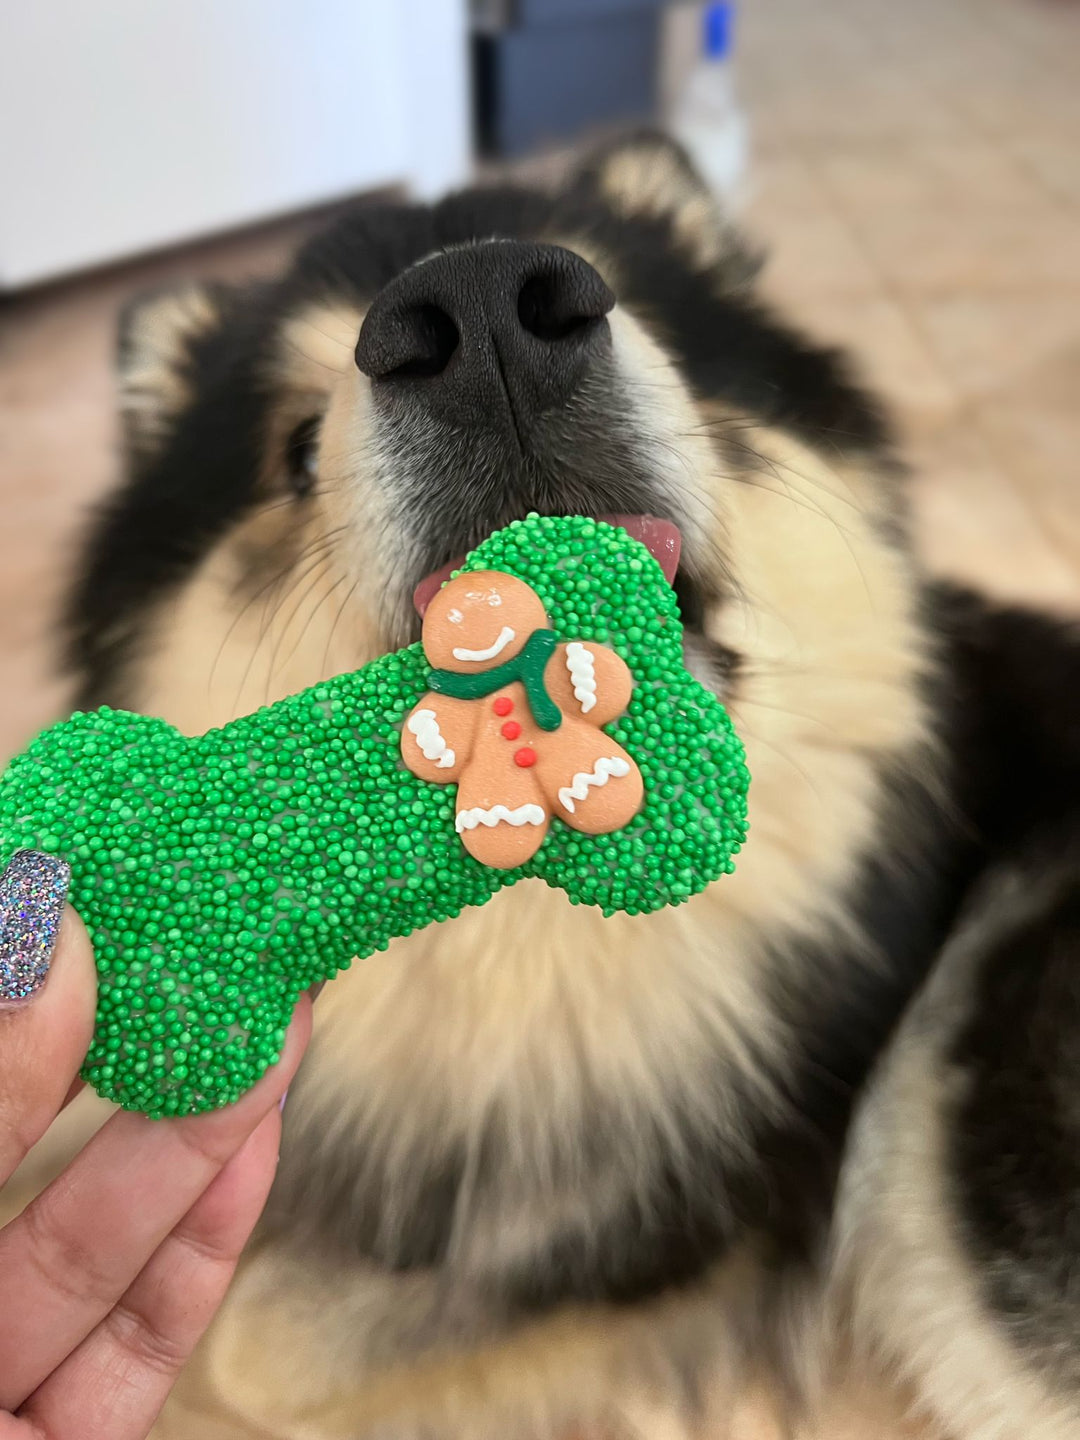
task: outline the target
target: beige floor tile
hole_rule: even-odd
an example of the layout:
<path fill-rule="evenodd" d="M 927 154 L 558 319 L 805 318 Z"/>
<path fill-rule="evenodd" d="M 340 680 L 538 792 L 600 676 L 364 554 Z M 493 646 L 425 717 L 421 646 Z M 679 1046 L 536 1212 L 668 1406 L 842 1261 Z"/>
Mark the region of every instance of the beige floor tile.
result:
<path fill-rule="evenodd" d="M 1080 338 L 1069 353 L 1058 355 L 1039 370 L 1032 371 L 1024 384 L 1011 391 L 987 398 L 977 409 L 981 431 L 999 464 L 1006 470 L 1045 534 L 1052 538 L 1056 547 L 1080 571 L 1080 408 Z"/>
<path fill-rule="evenodd" d="M 811 155 L 840 213 L 847 217 L 886 281 L 910 294 L 1073 285 L 1080 277 L 1080 216 L 1050 199 L 1041 186 L 1012 159 L 982 140 L 823 150 Z"/>
<path fill-rule="evenodd" d="M 911 300 L 910 307 L 941 365 L 965 398 L 978 397 L 1006 389 L 1000 400 L 1007 405 L 1010 396 L 1005 387 L 1021 385 L 1032 371 L 1049 363 L 1073 345 L 1080 334 L 1080 283 L 1073 289 L 1050 287 L 1016 292 L 998 291 L 970 291 L 941 294 Z"/>
<path fill-rule="evenodd" d="M 893 7 L 883 0 L 870 0 L 860 7 L 896 59 L 902 60 L 916 77 L 949 103 L 981 133 L 1000 138 L 1019 131 L 1045 129 L 1053 133 L 1077 118 L 1075 77 L 1080 53 L 1075 5 L 1036 0 L 917 0 Z"/>
<path fill-rule="evenodd" d="M 948 102 L 919 83 L 901 67 L 887 67 L 871 62 L 853 70 L 832 59 L 818 63 L 802 55 L 773 69 L 760 90 L 749 90 L 746 98 L 752 124 L 779 131 L 795 142 L 864 144 L 905 139 L 960 139 L 967 133 L 962 119 Z"/>
<path fill-rule="evenodd" d="M 1071 207 L 1080 207 L 1080 139 L 1072 135 L 1020 133 L 1004 137 L 1002 142 L 1007 151 L 1026 172 L 1041 185 L 1050 197 Z"/>
<path fill-rule="evenodd" d="M 922 74 L 922 62 L 940 58 L 947 64 L 961 62 L 970 54 L 978 55 L 985 64 L 1009 59 L 1013 49 L 982 18 L 973 24 L 969 7 L 959 0 L 943 4 L 938 0 L 905 0 L 905 4 L 894 4 L 887 0 L 849 0 L 847 7 L 853 23 L 860 25 L 873 40 L 880 56 L 895 64 L 903 65 L 911 74 Z"/>
<path fill-rule="evenodd" d="M 749 0 L 738 12 L 737 42 L 740 65 L 746 60 L 763 54 L 779 64 L 799 54 L 816 59 L 829 57 L 857 65 L 871 58 L 876 50 L 857 14 L 843 3 L 816 4 L 811 0 Z"/>
<path fill-rule="evenodd" d="M 839 203 L 859 218 L 884 211 L 890 218 L 895 210 L 946 209 L 967 217 L 998 210 L 1033 212 L 1041 219 L 1057 212 L 1058 207 L 1048 200 L 1039 184 L 1000 146 L 972 134 L 956 140 L 927 140 L 907 138 L 874 148 L 834 146 L 813 154 L 820 172 Z"/>
<path fill-rule="evenodd" d="M 1080 57 L 1080 11 L 1071 0 L 1041 0 L 1037 3 L 1018 3 L 1014 0 L 990 0 L 984 5 L 977 0 L 964 0 L 968 14 L 977 13 L 1015 50 L 1059 69 Z"/>
<path fill-rule="evenodd" d="M 1003 142 L 1011 135 L 1024 133 L 1075 134 L 1080 123 L 1080 96 L 1077 92 L 1075 55 L 1072 66 L 1061 67 L 1013 53 L 993 55 L 983 62 L 973 53 L 936 52 L 915 63 L 914 74 L 926 88 L 949 102 L 964 122 L 985 136 Z"/>
<path fill-rule="evenodd" d="M 1005 465 L 982 426 L 982 417 L 977 412 L 961 415 L 944 428 L 914 438 L 909 445 L 916 534 L 921 555 L 932 572 L 957 581 L 982 586 L 1010 602 L 1042 604 L 1062 613 L 1080 613 L 1080 565 L 1063 535 L 1047 528 L 1034 503 Z"/>
<path fill-rule="evenodd" d="M 880 279 L 850 225 L 836 212 L 820 181 L 800 156 L 789 153 L 759 159 L 752 169 L 751 200 L 740 217 L 754 241 L 765 245 L 769 251 L 768 280 L 770 293 L 781 303 L 796 296 L 869 295 L 880 291 Z M 791 236 L 798 236 L 797 244 L 790 243 Z"/>
<path fill-rule="evenodd" d="M 1029 214 L 1001 212 L 983 217 L 977 224 L 959 214 L 924 212 L 897 216 L 893 222 L 865 223 L 860 227 L 864 243 L 888 281 L 910 294 L 942 293 L 952 290 L 1011 289 L 1030 284 L 1048 286 L 1073 284 L 1080 237 L 1080 228 L 1073 224 L 1045 222 Z"/>

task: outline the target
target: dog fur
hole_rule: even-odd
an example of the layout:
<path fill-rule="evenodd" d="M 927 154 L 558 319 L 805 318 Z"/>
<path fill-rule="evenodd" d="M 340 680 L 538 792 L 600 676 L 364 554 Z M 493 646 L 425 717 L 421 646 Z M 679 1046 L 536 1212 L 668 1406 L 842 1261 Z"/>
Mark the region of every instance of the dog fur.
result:
<path fill-rule="evenodd" d="M 751 835 L 736 871 L 686 906 L 657 916 L 604 918 L 526 884 L 356 964 L 319 998 L 315 1042 L 289 1098 L 280 1171 L 263 1224 L 222 1312 L 162 1420 L 163 1436 L 367 1437 L 718 1434 L 746 1377 L 764 1372 L 806 1407 L 841 1331 L 907 1378 L 924 1407 L 959 1437 L 1050 1440 L 1080 1432 L 1076 1379 L 1077 1133 L 1073 897 L 1080 733 L 1070 701 L 1080 650 L 1067 626 L 926 583 L 905 539 L 903 483 L 881 416 L 837 356 L 793 332 L 754 298 L 754 263 L 677 147 L 640 134 L 608 145 L 552 190 L 490 186 L 427 207 L 360 204 L 305 247 L 280 281 L 152 297 L 125 318 L 120 365 L 129 472 L 95 524 L 69 608 L 70 649 L 86 701 L 150 710 L 195 733 L 417 637 L 410 589 L 424 575 L 524 510 L 651 511 L 680 524 L 687 663 L 725 699 L 749 754 Z M 432 253 L 503 238 L 555 242 L 588 259 L 615 293 L 610 353 L 563 411 L 543 417 L 522 454 L 476 428 L 388 422 L 352 355 L 367 308 L 385 284 Z M 933 977 L 890 1045 L 897 1024 L 927 975 Z"/>

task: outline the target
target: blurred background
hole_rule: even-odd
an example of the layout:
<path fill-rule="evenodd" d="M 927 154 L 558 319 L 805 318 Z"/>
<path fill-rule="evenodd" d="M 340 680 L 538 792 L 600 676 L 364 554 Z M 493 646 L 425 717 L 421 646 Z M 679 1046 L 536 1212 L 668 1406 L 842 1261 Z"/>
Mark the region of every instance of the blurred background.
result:
<path fill-rule="evenodd" d="M 388 190 L 426 196 L 507 163 L 554 171 L 589 133 L 623 122 L 660 121 L 679 133 L 753 239 L 769 249 L 765 293 L 817 336 L 853 346 L 860 367 L 893 406 L 912 468 L 918 539 L 927 566 L 1072 615 L 1080 611 L 1080 6 L 1065 0 L 749 0 L 709 5 L 653 0 L 323 0 L 5 0 L 0 18 L 0 763 L 65 704 L 49 633 L 54 608 L 85 511 L 117 474 L 111 353 L 117 308 L 134 292 L 187 276 L 237 278 L 270 270 L 343 199 Z M 823 1437 L 911 1434 L 890 1403 L 847 1394 L 823 1424 Z M 746 1412 L 744 1437 L 771 1434 L 761 1411 Z"/>

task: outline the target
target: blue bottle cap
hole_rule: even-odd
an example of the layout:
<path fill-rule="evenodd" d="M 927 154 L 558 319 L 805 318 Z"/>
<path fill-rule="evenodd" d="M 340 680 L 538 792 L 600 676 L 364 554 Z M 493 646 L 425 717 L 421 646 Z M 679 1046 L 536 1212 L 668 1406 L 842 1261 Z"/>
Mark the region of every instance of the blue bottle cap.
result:
<path fill-rule="evenodd" d="M 710 59 L 717 60 L 725 58 L 729 53 L 732 46 L 735 8 L 733 0 L 715 0 L 706 7 L 704 17 L 704 52 Z"/>

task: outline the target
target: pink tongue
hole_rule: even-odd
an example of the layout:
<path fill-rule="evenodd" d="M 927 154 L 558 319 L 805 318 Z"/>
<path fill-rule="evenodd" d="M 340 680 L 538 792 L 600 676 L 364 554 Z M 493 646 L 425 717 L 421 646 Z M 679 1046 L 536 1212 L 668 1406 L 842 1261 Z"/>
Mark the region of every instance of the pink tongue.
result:
<path fill-rule="evenodd" d="M 597 517 L 610 524 L 622 527 L 634 538 L 643 543 L 660 565 L 669 584 L 673 581 L 678 567 L 681 545 L 680 531 L 672 522 L 647 515 L 605 514 Z M 449 577 L 464 562 L 462 557 L 440 568 L 423 579 L 415 588 L 413 597 L 415 608 L 421 617 L 434 596 Z"/>

